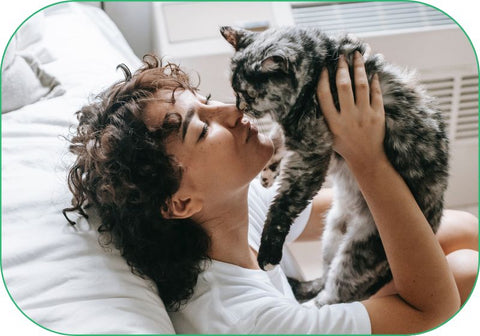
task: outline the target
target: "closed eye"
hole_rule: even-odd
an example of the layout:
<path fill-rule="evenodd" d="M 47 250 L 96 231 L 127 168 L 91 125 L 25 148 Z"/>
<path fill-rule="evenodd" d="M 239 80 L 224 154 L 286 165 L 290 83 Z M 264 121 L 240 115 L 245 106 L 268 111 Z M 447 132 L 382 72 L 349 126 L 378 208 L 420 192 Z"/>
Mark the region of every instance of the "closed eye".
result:
<path fill-rule="evenodd" d="M 208 123 L 205 122 L 203 126 L 202 130 L 197 140 L 197 143 L 202 140 L 202 139 L 206 137 L 207 133 L 208 133 L 209 127 Z"/>
<path fill-rule="evenodd" d="M 209 128 L 209 126 L 207 122 L 204 122 L 201 133 L 200 132 L 199 136 L 197 140 L 197 143 L 203 139 L 207 135 Z M 212 94 L 208 94 L 205 99 L 204 105 L 209 105 Z"/>
<path fill-rule="evenodd" d="M 209 105 L 209 103 L 211 98 L 211 94 L 208 94 L 205 101 L 205 105 Z"/>

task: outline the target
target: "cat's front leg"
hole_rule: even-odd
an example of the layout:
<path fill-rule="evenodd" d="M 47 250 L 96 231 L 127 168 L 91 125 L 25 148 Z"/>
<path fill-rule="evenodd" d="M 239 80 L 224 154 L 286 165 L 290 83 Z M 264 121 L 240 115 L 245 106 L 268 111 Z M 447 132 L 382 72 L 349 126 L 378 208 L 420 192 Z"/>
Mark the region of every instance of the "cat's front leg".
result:
<path fill-rule="evenodd" d="M 271 269 L 275 265 L 279 264 L 282 257 L 282 250 L 285 239 L 295 218 L 304 210 L 308 203 L 317 193 L 324 181 L 331 155 L 331 149 L 320 153 L 307 153 L 301 156 L 298 152 L 294 152 L 283 170 L 281 183 L 278 193 L 270 207 L 265 223 L 258 255 L 259 266 L 265 270 Z"/>

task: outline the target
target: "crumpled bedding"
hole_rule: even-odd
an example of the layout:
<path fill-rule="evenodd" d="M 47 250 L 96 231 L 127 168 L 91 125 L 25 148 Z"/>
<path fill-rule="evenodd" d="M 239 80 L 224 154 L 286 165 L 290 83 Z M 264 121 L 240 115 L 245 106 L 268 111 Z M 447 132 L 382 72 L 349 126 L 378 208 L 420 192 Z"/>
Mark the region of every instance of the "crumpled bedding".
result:
<path fill-rule="evenodd" d="M 64 95 L 25 106 L 2 116 L 2 268 L 7 290 L 19 308 L 31 319 L 45 328 L 64 333 L 166 333 L 173 334 L 174 330 L 163 305 L 152 283 L 133 275 L 125 261 L 114 248 L 105 250 L 100 247 L 96 230 L 100 219 L 92 212 L 88 221 L 73 213 L 69 216 L 79 224 L 74 229 L 63 216 L 62 209 L 69 206 L 71 198 L 66 182 L 67 171 L 74 158 L 68 151 L 68 143 L 66 139 L 76 123 L 75 112 L 93 95 L 121 78 L 122 74 L 114 69 L 118 63 L 124 63 L 135 69 L 141 64 L 112 21 L 99 9 L 75 3 L 66 3 L 48 8 L 45 12 L 45 29 L 43 40 L 54 60 L 41 66 L 60 81 L 65 91 Z"/>

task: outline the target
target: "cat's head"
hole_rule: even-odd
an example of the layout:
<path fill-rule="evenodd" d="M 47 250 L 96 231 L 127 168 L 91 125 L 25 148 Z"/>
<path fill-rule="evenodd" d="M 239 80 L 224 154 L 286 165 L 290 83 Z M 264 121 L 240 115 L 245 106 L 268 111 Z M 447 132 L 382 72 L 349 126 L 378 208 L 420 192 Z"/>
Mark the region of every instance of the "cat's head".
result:
<path fill-rule="evenodd" d="M 260 33 L 226 26 L 221 28 L 221 32 L 225 39 L 234 47 L 236 52 L 232 58 L 231 68 L 232 72 L 232 86 L 236 94 L 237 107 L 244 112 L 257 118 L 262 117 L 266 114 L 270 114 L 274 120 L 278 121 L 285 117 L 295 103 L 305 82 L 310 79 L 306 75 L 309 71 L 303 46 L 298 40 L 298 35 L 287 29 L 267 30 Z"/>

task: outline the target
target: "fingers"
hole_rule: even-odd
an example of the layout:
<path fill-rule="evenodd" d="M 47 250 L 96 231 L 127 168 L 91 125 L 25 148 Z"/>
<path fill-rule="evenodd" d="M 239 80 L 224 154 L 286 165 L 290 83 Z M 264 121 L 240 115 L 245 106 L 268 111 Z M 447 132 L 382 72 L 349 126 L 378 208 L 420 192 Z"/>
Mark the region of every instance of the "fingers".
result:
<path fill-rule="evenodd" d="M 324 115 L 327 119 L 327 122 L 332 121 L 338 116 L 338 112 L 334 104 L 333 98 L 331 93 L 328 72 L 326 68 L 321 71 L 320 81 L 317 86 L 317 98 L 321 108 Z"/>
<path fill-rule="evenodd" d="M 339 102 L 341 111 L 353 111 L 355 105 L 350 76 L 348 65 L 345 59 L 344 55 L 340 55 L 337 71 L 336 77 L 336 81 L 338 93 Z"/>
<path fill-rule="evenodd" d="M 370 104 L 370 100 L 369 85 L 364 64 L 362 55 L 357 50 L 354 54 L 354 63 L 353 61 L 354 69 L 354 79 L 355 89 L 356 97 L 355 95 L 357 105 L 361 108 L 367 108 Z"/>
<path fill-rule="evenodd" d="M 375 74 L 372 79 L 371 86 L 371 107 L 372 107 L 374 111 L 381 112 L 379 113 L 384 114 L 384 107 L 382 94 L 378 74 Z"/>
<path fill-rule="evenodd" d="M 340 56 L 336 77 L 336 82 L 340 107 L 340 111 L 348 111 L 348 114 L 360 119 L 365 111 L 372 110 L 381 114 L 385 114 L 382 95 L 379 79 L 377 74 L 375 74 L 370 85 L 369 85 L 364 63 L 363 58 L 357 50 L 354 57 L 354 80 L 356 96 L 354 99 L 350 75 L 347 64 L 343 55 Z M 317 89 L 317 97 L 324 115 L 326 116 L 328 122 L 333 121 L 340 117 L 340 113 L 336 109 L 330 88 L 328 72 L 325 68 L 321 74 Z"/>

